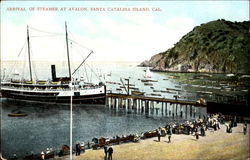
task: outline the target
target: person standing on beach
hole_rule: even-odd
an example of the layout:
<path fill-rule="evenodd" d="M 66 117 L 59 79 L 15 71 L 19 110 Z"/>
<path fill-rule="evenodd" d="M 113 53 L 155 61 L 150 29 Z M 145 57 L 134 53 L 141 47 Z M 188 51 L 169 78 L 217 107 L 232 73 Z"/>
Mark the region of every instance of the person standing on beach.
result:
<path fill-rule="evenodd" d="M 245 136 L 246 135 L 247 127 L 247 123 L 245 122 L 243 126 L 243 130 Z"/>
<path fill-rule="evenodd" d="M 10 159 L 14 160 L 17 160 L 18 159 L 15 153 L 13 156 L 14 157 Z"/>
<path fill-rule="evenodd" d="M 43 151 L 41 153 L 41 159 L 44 160 L 45 159 L 45 155 Z"/>
<path fill-rule="evenodd" d="M 158 136 L 158 140 L 160 143 L 161 133 L 160 129 L 159 128 L 157 135 Z"/>
<path fill-rule="evenodd" d="M 76 145 L 76 156 L 79 156 L 80 154 L 80 144 L 78 142 Z"/>
<path fill-rule="evenodd" d="M 171 141 L 172 129 L 172 127 L 169 127 L 169 135 L 168 138 L 170 144 Z"/>
<path fill-rule="evenodd" d="M 195 133 L 196 138 L 198 141 L 199 137 L 198 129 Z"/>
<path fill-rule="evenodd" d="M 89 140 L 87 144 L 88 148 L 89 149 L 90 149 L 90 145 Z"/>
<path fill-rule="evenodd" d="M 106 145 L 104 147 L 105 159 L 107 158 L 108 149 Z"/>
<path fill-rule="evenodd" d="M 232 133 L 233 122 L 232 119 L 229 123 L 229 133 Z"/>
<path fill-rule="evenodd" d="M 109 147 L 108 152 L 108 160 L 112 160 L 113 148 L 111 147 Z"/>

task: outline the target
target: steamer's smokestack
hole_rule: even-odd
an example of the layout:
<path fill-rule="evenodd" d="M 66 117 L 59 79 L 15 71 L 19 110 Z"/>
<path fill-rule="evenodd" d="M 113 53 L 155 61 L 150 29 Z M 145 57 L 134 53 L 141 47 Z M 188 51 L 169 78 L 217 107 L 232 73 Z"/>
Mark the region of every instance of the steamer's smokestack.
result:
<path fill-rule="evenodd" d="M 56 81 L 56 70 L 55 65 L 51 65 L 51 71 L 52 77 L 52 81 Z"/>

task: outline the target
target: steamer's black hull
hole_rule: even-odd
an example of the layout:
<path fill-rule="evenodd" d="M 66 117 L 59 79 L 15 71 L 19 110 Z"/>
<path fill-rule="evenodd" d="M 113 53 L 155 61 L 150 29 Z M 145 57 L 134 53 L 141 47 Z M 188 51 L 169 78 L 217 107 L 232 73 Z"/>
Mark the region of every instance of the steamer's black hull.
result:
<path fill-rule="evenodd" d="M 70 103 L 70 96 L 57 96 L 57 93 L 24 93 L 17 91 L 13 91 L 3 90 L 1 91 L 2 97 L 14 99 L 19 100 L 27 101 L 31 101 L 47 103 Z M 101 93 L 99 94 L 84 95 L 78 96 L 72 96 L 73 103 L 76 104 L 103 104 L 104 106 L 106 99 L 106 95 L 105 93 Z"/>

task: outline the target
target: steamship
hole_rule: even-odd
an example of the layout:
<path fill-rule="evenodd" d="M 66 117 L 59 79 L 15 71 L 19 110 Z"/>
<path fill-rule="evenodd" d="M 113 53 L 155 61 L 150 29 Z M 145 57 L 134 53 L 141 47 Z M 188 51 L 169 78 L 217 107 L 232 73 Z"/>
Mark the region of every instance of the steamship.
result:
<path fill-rule="evenodd" d="M 51 71 L 52 79 L 46 81 L 38 80 L 34 81 L 32 76 L 32 72 L 30 52 L 30 43 L 29 32 L 29 28 L 27 25 L 27 38 L 29 66 L 30 80 L 18 80 L 12 79 L 1 82 L 1 91 L 2 97 L 18 100 L 31 101 L 49 103 L 70 103 L 72 98 L 72 102 L 76 104 L 105 104 L 106 94 L 106 86 L 101 82 L 97 84 L 86 82 L 81 78 L 78 79 L 73 76 L 79 68 L 84 64 L 87 59 L 93 52 L 92 50 L 88 55 L 77 68 L 74 72 L 71 72 L 70 65 L 69 53 L 68 40 L 67 25 L 65 22 L 66 39 L 66 43 L 68 63 L 68 69 L 69 75 L 65 77 L 56 77 L 56 68 L 55 64 L 51 65 Z"/>

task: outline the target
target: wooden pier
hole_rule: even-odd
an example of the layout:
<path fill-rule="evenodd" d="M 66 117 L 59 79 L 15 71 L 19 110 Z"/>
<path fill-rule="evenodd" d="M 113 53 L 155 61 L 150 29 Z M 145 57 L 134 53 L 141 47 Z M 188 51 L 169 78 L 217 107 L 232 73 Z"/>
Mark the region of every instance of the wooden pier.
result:
<path fill-rule="evenodd" d="M 107 98 L 125 99 L 131 99 L 135 100 L 148 101 L 161 102 L 173 104 L 188 105 L 190 105 L 202 107 L 206 107 L 206 105 L 199 104 L 193 101 L 178 100 L 162 98 L 152 97 L 141 96 L 133 95 L 122 94 L 112 93 L 108 93 L 107 96 Z"/>
<path fill-rule="evenodd" d="M 108 93 L 107 95 L 106 104 L 112 108 L 116 108 L 116 109 L 120 108 L 124 108 L 128 110 L 134 110 L 143 113 L 148 113 L 152 111 L 153 110 L 151 109 L 156 110 L 156 114 L 158 114 L 158 110 L 161 110 L 161 113 L 166 115 L 173 116 L 178 116 L 182 117 L 185 115 L 190 117 L 194 117 L 197 116 L 197 113 L 200 113 L 200 108 L 205 107 L 207 106 L 193 101 L 178 100 L 177 99 L 168 99 L 164 98 L 150 97 L 134 95 L 122 94 L 112 93 Z M 158 104 L 158 107 L 155 106 Z"/>
<path fill-rule="evenodd" d="M 122 94 L 112 93 L 108 93 L 107 95 L 106 104 L 112 108 L 120 108 L 118 107 L 124 108 L 130 110 L 135 110 L 144 113 L 149 113 L 150 109 L 156 109 L 156 111 L 161 110 L 161 113 L 164 113 L 166 115 L 173 116 L 177 116 L 184 117 L 184 115 L 192 117 L 198 116 L 196 115 L 201 113 L 200 112 L 201 108 L 206 108 L 206 112 L 209 113 L 219 113 L 219 112 L 225 115 L 230 115 L 242 117 L 248 117 L 250 118 L 249 114 L 250 112 L 250 108 L 249 104 L 238 104 L 214 102 L 206 102 L 206 104 L 201 104 L 194 101 L 190 101 L 174 99 L 171 99 L 152 97 L 134 95 Z M 161 104 L 156 107 L 156 104 L 159 104 L 160 102 Z"/>

